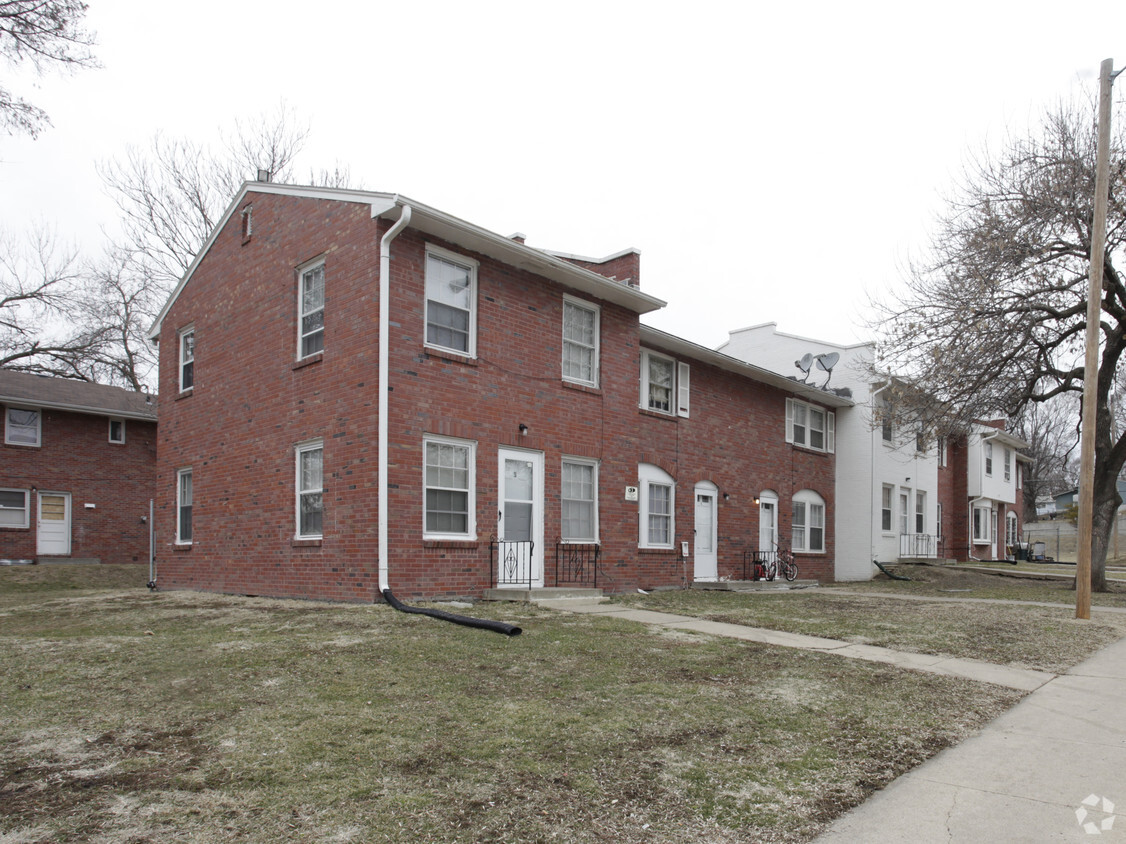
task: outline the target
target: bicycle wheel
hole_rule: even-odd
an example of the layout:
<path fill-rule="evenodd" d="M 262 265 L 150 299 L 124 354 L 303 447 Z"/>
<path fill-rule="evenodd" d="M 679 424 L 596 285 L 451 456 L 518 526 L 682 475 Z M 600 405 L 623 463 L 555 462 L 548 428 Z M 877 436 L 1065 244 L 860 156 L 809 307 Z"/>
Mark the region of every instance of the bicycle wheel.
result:
<path fill-rule="evenodd" d="M 770 561 L 765 564 L 765 579 L 769 581 L 775 581 L 777 574 L 777 565 L 774 561 Z"/>
<path fill-rule="evenodd" d="M 791 561 L 781 562 L 781 567 L 782 573 L 786 581 L 792 582 L 796 579 L 798 571 L 797 564 Z"/>

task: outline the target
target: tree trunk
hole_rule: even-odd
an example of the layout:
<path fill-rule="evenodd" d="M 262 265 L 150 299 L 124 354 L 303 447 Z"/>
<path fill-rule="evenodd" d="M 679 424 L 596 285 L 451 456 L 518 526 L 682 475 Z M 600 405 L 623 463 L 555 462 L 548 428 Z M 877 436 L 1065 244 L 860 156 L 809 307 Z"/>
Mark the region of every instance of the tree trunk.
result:
<path fill-rule="evenodd" d="M 1093 508 L 1092 519 L 1091 585 L 1092 592 L 1107 592 L 1106 571 L 1105 567 L 1110 537 L 1113 530 L 1118 507 L 1117 494 L 1109 500 L 1104 497 L 1097 498 Z"/>

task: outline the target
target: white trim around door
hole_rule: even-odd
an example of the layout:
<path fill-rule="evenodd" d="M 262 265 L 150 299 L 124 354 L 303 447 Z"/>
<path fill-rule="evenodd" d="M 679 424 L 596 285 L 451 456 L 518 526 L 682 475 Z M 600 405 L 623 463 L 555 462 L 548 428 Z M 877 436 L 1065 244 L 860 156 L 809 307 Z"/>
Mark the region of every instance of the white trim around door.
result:
<path fill-rule="evenodd" d="M 498 453 L 498 525 L 497 586 L 511 588 L 542 588 L 544 584 L 544 528 L 543 524 L 544 500 L 544 456 L 542 452 L 505 448 L 499 448 Z"/>

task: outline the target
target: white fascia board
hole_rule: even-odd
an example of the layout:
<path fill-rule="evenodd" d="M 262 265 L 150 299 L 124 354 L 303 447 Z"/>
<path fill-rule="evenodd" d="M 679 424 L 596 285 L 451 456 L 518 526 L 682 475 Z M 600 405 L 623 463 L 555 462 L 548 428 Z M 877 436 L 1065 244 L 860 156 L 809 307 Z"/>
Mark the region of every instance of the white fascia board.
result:
<path fill-rule="evenodd" d="M 802 383 L 777 373 L 748 363 L 645 325 L 640 325 L 640 339 L 645 345 L 683 357 L 687 357 L 777 388 L 816 403 L 831 407 L 855 407 L 855 401 L 821 390 L 811 385 Z"/>
<path fill-rule="evenodd" d="M 151 414 L 81 405 L 62 402 L 54 402 L 24 397 L 13 397 L 0 395 L 0 404 L 32 408 L 58 410 L 82 414 L 156 423 L 157 419 L 155 410 Z"/>
<path fill-rule="evenodd" d="M 571 261 L 576 260 L 594 263 L 604 263 L 624 256 L 628 254 L 635 253 L 640 254 L 640 250 L 633 247 L 628 247 L 601 258 L 596 258 L 553 250 L 545 249 L 539 250 L 545 253 L 552 256 Z"/>
<path fill-rule="evenodd" d="M 1012 435 L 998 429 L 990 429 L 986 426 L 985 430 L 981 431 L 982 440 L 993 440 L 1016 449 L 1024 449 L 1030 447 L 1028 443 Z"/>
<path fill-rule="evenodd" d="M 728 332 L 730 336 L 746 332 L 758 331 L 765 328 L 770 328 L 775 336 L 831 347 L 842 351 L 868 347 L 875 348 L 875 341 L 862 341 L 851 344 L 841 344 L 830 341 L 784 332 L 777 330 L 777 323 L 772 321 L 733 330 Z"/>
<path fill-rule="evenodd" d="M 546 251 L 530 247 L 398 194 L 395 198 L 397 205 L 409 205 L 412 210 L 411 228 L 488 256 L 509 265 L 529 271 L 577 291 L 621 306 L 637 314 L 648 313 L 665 307 L 665 301 L 634 288 L 568 262 Z M 382 216 L 397 218 L 397 214 L 390 210 Z"/>

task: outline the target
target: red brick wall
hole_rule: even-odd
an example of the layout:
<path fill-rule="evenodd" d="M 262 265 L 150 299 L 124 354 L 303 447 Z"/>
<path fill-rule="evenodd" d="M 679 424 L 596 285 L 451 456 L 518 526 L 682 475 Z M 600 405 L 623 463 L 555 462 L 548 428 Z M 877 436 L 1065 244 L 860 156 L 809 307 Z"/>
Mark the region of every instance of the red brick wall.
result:
<path fill-rule="evenodd" d="M 97 559 L 104 563 L 148 563 L 149 547 L 148 518 L 150 500 L 155 494 L 156 424 L 126 419 L 126 443 L 110 444 L 107 417 L 45 409 L 41 411 L 41 447 L 35 448 L 0 444 L 0 487 L 71 494 L 71 559 Z M 37 495 L 31 493 L 28 529 L 0 529 L 0 558 L 37 559 Z"/>
<path fill-rule="evenodd" d="M 568 386 L 561 378 L 563 288 L 536 276 L 406 229 L 392 244 L 390 335 L 389 571 L 391 588 L 401 597 L 478 595 L 492 584 L 488 547 L 498 519 L 498 447 L 531 449 L 544 454 L 544 552 L 546 585 L 554 585 L 554 547 L 560 531 L 560 474 L 563 455 L 599 459 L 600 585 L 611 591 L 680 583 L 693 563 L 682 564 L 675 552 L 638 552 L 638 503 L 625 501 L 624 487 L 638 484 L 638 463 L 651 458 L 677 478 L 677 539 L 691 539 L 695 481 L 709 479 L 732 497 L 720 502 L 721 574 L 735 573 L 748 535 L 757 537 L 757 510 L 750 501 L 762 488 L 775 488 L 782 497 L 783 532 L 788 531 L 787 490 L 811 487 L 827 499 L 827 525 L 832 525 L 833 458 L 794 450 L 784 444 L 784 394 L 693 363 L 691 420 L 657 419 L 638 410 L 639 332 L 637 316 L 605 301 L 601 305 L 601 388 Z M 254 236 L 244 245 L 237 216 L 220 236 L 165 319 L 161 340 L 161 411 L 159 471 L 160 585 L 246 593 L 366 601 L 377 599 L 377 493 L 378 246 L 388 224 L 371 220 L 367 206 L 254 194 Z M 422 441 L 428 433 L 476 442 L 476 542 L 422 541 Z M 427 241 L 479 261 L 477 297 L 477 357 L 473 360 L 424 348 L 424 266 Z M 325 456 L 324 539 L 294 543 L 294 444 L 322 436 Z M 296 367 L 296 267 L 323 254 L 325 258 L 325 352 L 316 362 Z M 190 466 L 194 474 L 194 543 L 184 550 L 174 547 L 176 470 Z M 191 323 L 196 331 L 195 385 L 191 395 L 177 398 L 177 330 Z M 812 575 L 832 570 L 831 531 L 828 554 L 798 563 Z"/>

